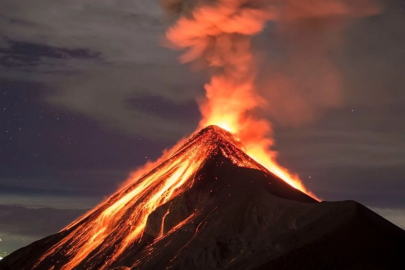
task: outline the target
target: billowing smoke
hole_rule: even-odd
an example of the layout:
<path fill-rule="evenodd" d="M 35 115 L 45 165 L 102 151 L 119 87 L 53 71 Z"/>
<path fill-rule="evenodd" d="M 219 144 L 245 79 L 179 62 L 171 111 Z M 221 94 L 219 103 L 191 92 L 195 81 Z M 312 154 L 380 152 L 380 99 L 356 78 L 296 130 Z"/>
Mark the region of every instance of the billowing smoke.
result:
<path fill-rule="evenodd" d="M 202 116 L 200 128 L 212 124 L 217 125 L 233 133 L 242 142 L 247 153 L 274 173 L 291 185 L 303 191 L 307 192 L 299 179 L 277 164 L 275 151 L 270 150 L 273 144 L 271 123 L 263 115 L 263 111 L 279 121 L 294 124 L 312 119 L 319 109 L 338 106 L 341 102 L 339 77 L 329 56 L 325 40 L 330 29 L 341 29 L 349 18 L 371 15 L 378 13 L 378 8 L 365 0 L 359 0 L 354 3 L 348 0 L 201 0 L 163 0 L 163 6 L 171 14 L 175 14 L 176 22 L 166 31 L 166 37 L 171 47 L 185 51 L 179 60 L 183 63 L 192 62 L 196 67 L 207 68 L 211 76 L 210 82 L 205 85 L 206 97 L 199 103 Z M 274 38 L 282 49 L 278 55 L 271 51 L 273 58 L 258 57 L 253 45 L 253 37 L 263 32 L 270 21 L 274 24 Z"/>
<path fill-rule="evenodd" d="M 230 114 L 237 114 L 230 120 L 241 125 L 240 118 L 260 106 L 274 119 L 285 124 L 297 124 L 313 119 L 318 112 L 325 108 L 338 107 L 341 103 L 341 81 L 333 60 L 333 54 L 339 50 L 344 42 L 344 30 L 353 18 L 376 14 L 380 11 L 376 3 L 366 0 L 266 0 L 163 0 L 162 4 L 168 12 L 178 17 L 177 21 L 167 32 L 167 39 L 173 47 L 185 50 L 180 62 L 193 62 L 196 67 L 208 67 L 213 74 L 211 83 L 206 86 L 207 93 L 205 102 L 200 105 L 204 118 L 202 124 L 211 123 L 213 116 L 228 115 L 227 119 L 218 122 L 229 122 Z M 272 39 L 267 46 L 268 52 L 264 58 L 262 52 L 258 58 L 253 49 L 252 38 L 261 33 L 269 21 L 272 28 Z"/>
<path fill-rule="evenodd" d="M 280 124 L 289 125 L 299 125 L 310 121 L 320 116 L 324 109 L 340 107 L 344 101 L 342 86 L 344 82 L 340 75 L 338 61 L 344 48 L 346 30 L 360 17 L 370 16 L 379 13 L 380 8 L 373 2 L 365 0 L 348 1 L 336 0 L 310 0 L 304 1 L 292 0 L 281 2 L 279 19 L 270 26 L 274 33 L 273 38 L 268 45 L 266 57 L 262 57 L 256 88 L 258 92 L 267 102 L 265 110 L 269 116 Z"/>

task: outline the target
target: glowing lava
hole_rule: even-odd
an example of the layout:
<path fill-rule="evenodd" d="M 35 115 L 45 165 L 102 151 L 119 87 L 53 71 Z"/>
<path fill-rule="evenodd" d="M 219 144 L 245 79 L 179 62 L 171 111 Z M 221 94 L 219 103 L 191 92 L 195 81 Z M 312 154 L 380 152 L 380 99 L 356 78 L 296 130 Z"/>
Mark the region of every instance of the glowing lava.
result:
<path fill-rule="evenodd" d="M 41 269 L 42 264 L 50 263 L 45 261 L 59 253 L 69 259 L 65 262 L 61 261 L 57 268 L 68 270 L 79 266 L 86 269 L 106 269 L 136 242 L 141 240 L 149 215 L 158 207 L 171 200 L 186 190 L 193 186 L 195 175 L 199 169 L 210 157 L 219 153 L 239 167 L 246 167 L 264 171 L 270 173 L 266 169 L 239 149 L 240 144 L 231 134 L 220 128 L 212 126 L 200 131 L 175 149 L 167 159 L 145 175 L 137 179 L 132 179 L 127 185 L 79 219 L 60 232 L 66 235 L 63 239 L 47 251 L 36 264 L 34 269 Z M 192 220 L 193 214 L 181 223 L 184 224 Z M 157 239 L 164 237 L 162 224 L 161 231 Z"/>

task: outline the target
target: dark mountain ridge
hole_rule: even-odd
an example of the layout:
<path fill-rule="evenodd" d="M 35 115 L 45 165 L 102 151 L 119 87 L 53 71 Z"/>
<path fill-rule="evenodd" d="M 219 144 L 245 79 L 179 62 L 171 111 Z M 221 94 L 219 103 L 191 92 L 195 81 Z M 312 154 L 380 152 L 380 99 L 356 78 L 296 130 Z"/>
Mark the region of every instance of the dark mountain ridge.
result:
<path fill-rule="evenodd" d="M 192 137 L 167 160 L 149 173 L 154 174 L 160 173 L 162 178 L 171 176 L 161 173 L 178 167 L 166 167 L 184 157 L 191 157 L 197 153 L 202 155 L 204 160 L 187 180 L 188 187 L 153 210 L 149 215 L 141 238 L 133 242 L 117 257 L 113 257 L 117 249 L 107 237 L 73 269 L 173 269 L 380 269 L 405 269 L 405 231 L 392 224 L 365 207 L 353 201 L 333 202 L 318 202 L 305 194 L 293 188 L 254 161 L 238 148 L 238 144 L 230 134 L 217 127 L 208 127 Z M 38 241 L 11 254 L 0 262 L 0 270 L 47 269 L 61 269 L 69 262 L 71 255 L 67 251 L 75 242 L 69 239 L 60 249 L 47 254 L 54 246 L 92 226 L 90 222 L 117 200 L 142 182 L 138 181 L 113 195 L 103 204 L 80 219 L 66 230 Z M 122 209 L 123 213 L 119 220 L 129 220 L 141 201 Z M 119 227 L 114 224 L 118 237 Z M 113 243 L 124 240 L 120 238 Z"/>

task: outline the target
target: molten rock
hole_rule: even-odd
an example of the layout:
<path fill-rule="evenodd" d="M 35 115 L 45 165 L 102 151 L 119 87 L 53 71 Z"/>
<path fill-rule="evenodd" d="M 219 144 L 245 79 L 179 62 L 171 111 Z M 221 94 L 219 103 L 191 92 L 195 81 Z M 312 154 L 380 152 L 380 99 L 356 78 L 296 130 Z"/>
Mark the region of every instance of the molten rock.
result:
<path fill-rule="evenodd" d="M 230 134 L 220 128 L 212 126 L 197 133 L 166 161 L 138 180 L 129 184 L 81 218 L 57 234 L 38 241 L 9 255 L 0 262 L 0 270 L 47 269 L 208 269 L 405 269 L 405 232 L 363 206 L 353 201 L 335 202 L 318 202 L 305 194 L 293 188 L 267 170 L 244 153 Z"/>

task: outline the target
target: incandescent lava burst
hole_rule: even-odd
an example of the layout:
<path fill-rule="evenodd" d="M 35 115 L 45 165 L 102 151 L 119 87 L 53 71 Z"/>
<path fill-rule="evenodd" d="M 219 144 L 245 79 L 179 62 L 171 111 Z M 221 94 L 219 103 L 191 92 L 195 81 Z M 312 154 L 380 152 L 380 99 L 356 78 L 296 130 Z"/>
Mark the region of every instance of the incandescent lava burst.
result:
<path fill-rule="evenodd" d="M 212 71 L 211 81 L 205 85 L 206 97 L 200 104 L 202 119 L 199 125 L 199 129 L 209 125 L 216 125 L 232 133 L 237 139 L 243 143 L 243 150 L 254 159 L 295 188 L 313 196 L 303 185 L 297 176 L 291 174 L 275 162 L 276 152 L 269 150 L 273 143 L 271 136 L 272 130 L 270 122 L 255 115 L 254 110 L 261 106 L 265 105 L 265 101 L 255 92 L 256 65 L 252 49 L 252 37 L 261 32 L 269 20 L 277 20 L 280 15 L 275 8 L 266 1 L 258 0 L 229 0 L 207 1 L 191 1 L 175 0 L 166 2 L 170 8 L 176 1 L 179 18 L 176 22 L 166 33 L 166 38 L 174 48 L 182 49 L 186 51 L 180 58 L 181 62 L 196 62 L 208 68 Z"/>

